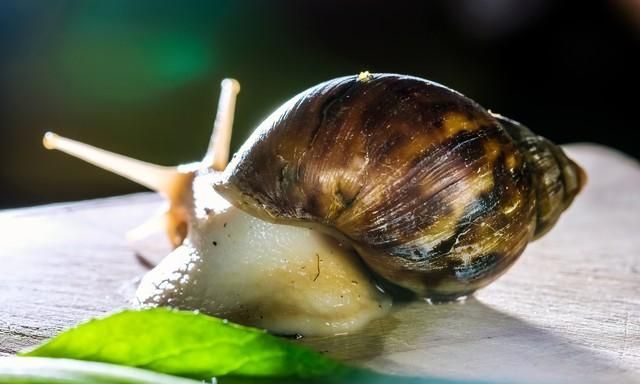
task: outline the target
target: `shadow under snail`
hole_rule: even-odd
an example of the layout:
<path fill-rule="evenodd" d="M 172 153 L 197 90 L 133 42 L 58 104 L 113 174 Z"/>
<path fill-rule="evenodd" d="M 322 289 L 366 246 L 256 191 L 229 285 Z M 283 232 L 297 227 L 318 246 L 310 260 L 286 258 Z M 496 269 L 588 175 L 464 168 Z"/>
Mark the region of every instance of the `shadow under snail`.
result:
<path fill-rule="evenodd" d="M 143 278 L 135 298 L 140 306 L 167 305 L 185 309 L 193 309 L 284 334 L 323 335 L 354 331 L 388 312 L 393 299 L 391 292 L 409 291 L 417 298 L 445 301 L 468 295 L 496 279 L 518 258 L 529 242 L 547 233 L 586 182 L 586 175 L 559 147 L 516 122 L 488 111 L 456 91 L 423 79 L 395 74 L 364 74 L 337 78 L 308 89 L 289 100 L 261 123 L 227 165 L 234 108 L 239 86 L 235 80 L 224 80 L 214 132 L 204 161 L 180 167 L 160 167 L 117 155 L 48 133 L 44 140 L 46 148 L 57 148 L 129 178 L 164 194 L 170 203 L 162 221 L 175 250 Z"/>

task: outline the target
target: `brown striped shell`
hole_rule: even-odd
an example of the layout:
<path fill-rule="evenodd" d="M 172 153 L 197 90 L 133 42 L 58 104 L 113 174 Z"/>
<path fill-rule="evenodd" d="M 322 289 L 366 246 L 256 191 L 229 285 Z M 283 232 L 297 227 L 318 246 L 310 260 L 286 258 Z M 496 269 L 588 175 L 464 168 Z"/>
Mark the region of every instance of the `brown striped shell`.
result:
<path fill-rule="evenodd" d="M 350 243 L 370 268 L 386 280 L 429 298 L 449 299 L 470 293 L 494 280 L 514 262 L 530 241 L 548 230 L 582 187 L 585 177 L 581 169 L 555 145 L 515 122 L 490 113 L 473 101 L 446 87 L 419 78 L 392 74 L 375 74 L 334 79 L 304 91 L 286 103 L 261 124 L 238 152 L 215 185 L 215 189 L 235 205 L 260 218 L 278 223 L 312 227 L 329 233 Z"/>

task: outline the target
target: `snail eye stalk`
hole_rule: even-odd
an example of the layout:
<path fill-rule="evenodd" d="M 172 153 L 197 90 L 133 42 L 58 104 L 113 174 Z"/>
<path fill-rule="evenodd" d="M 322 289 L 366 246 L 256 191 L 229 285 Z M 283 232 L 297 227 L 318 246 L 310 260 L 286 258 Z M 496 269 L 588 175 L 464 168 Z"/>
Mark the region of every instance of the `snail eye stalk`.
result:
<path fill-rule="evenodd" d="M 224 79 L 221 84 L 221 91 L 216 118 L 208 150 L 203 160 L 197 167 L 193 165 L 177 166 L 162 166 L 146 162 L 102 149 L 64 137 L 51 132 L 44 133 L 43 142 L 44 147 L 50 150 L 58 150 L 85 161 L 98 167 L 119 175 L 162 194 L 171 199 L 175 196 L 177 186 L 182 186 L 186 176 L 192 173 L 195 168 L 211 168 L 222 171 L 228 163 L 233 119 L 237 95 L 240 89 L 239 83 L 233 79 Z"/>
<path fill-rule="evenodd" d="M 216 117 L 212 134 L 207 152 L 202 162 L 202 166 L 209 167 L 220 172 L 224 170 L 229 160 L 230 145 L 235 109 L 237 95 L 241 89 L 238 81 L 234 79 L 224 79 L 221 83 L 221 90 Z"/>
<path fill-rule="evenodd" d="M 177 167 L 167 167 L 149 163 L 112 152 L 60 136 L 52 132 L 48 132 L 44 135 L 43 142 L 44 147 L 50 150 L 58 150 L 85 161 L 98 167 L 119 175 L 155 191 L 165 194 L 170 193 L 172 182 L 179 173 Z"/>

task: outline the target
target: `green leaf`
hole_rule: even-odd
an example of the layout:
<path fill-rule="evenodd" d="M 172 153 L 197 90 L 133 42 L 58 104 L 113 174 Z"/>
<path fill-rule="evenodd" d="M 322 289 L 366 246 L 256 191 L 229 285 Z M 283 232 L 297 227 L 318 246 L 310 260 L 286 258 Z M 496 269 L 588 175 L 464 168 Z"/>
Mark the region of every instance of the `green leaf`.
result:
<path fill-rule="evenodd" d="M 137 367 L 163 373 L 210 381 L 214 377 L 219 384 L 309 384 L 471 384 L 471 382 L 432 378 L 416 378 L 388 375 L 344 365 L 308 349 L 268 334 L 264 331 L 234 324 L 212 317 L 196 313 L 159 308 L 136 311 L 127 310 L 102 319 L 93 320 L 66 331 L 33 350 L 22 355 L 95 361 Z M 142 383 L 146 381 L 115 381 L 124 371 L 114 371 L 113 376 L 100 381 L 89 375 L 86 383 Z M 9 383 L 23 382 L 28 383 L 74 383 L 83 381 L 72 381 L 75 375 L 65 381 L 5 381 Z M 74 361 L 62 360 L 62 369 Z M 0 368 L 0 380 L 6 375 Z M 32 360 L 36 358 L 30 357 L 22 359 Z M 84 374 L 91 374 L 88 369 Z M 125 368 L 109 365 L 121 369 Z"/>
<path fill-rule="evenodd" d="M 94 362 L 87 362 L 75 360 L 25 357 L 0 358 L 0 384 L 86 384 L 90 383 L 101 384 L 197 384 L 201 382 L 134 368 Z"/>
<path fill-rule="evenodd" d="M 259 330 L 238 325 L 197 313 L 158 308 L 138 311 L 126 310 L 103 319 L 92 320 L 63 333 L 24 355 L 29 356 L 55 357 L 104 362 L 142 368 L 169 374 L 206 380 L 220 376 L 271 377 L 291 377 L 306 378 L 322 376 L 341 376 L 352 370 L 345 366 L 308 349 L 293 344 Z"/>

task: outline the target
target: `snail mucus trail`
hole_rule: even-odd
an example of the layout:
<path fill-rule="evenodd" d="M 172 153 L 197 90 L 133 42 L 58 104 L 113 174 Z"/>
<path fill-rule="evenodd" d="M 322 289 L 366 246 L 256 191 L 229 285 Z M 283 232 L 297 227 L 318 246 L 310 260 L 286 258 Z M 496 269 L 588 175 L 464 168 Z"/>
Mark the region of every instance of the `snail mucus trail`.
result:
<path fill-rule="evenodd" d="M 165 305 L 193 309 L 286 334 L 323 335 L 354 331 L 389 311 L 391 295 L 378 287 L 376 280 L 388 287 L 400 287 L 430 300 L 449 300 L 469 294 L 495 280 L 516 260 L 529 242 L 541 236 L 552 227 L 585 183 L 586 174 L 555 145 L 516 122 L 490 112 L 457 92 L 433 82 L 404 75 L 365 73 L 324 82 L 303 92 L 284 104 L 258 127 L 227 166 L 229 142 L 235 99 L 239 88 L 233 80 L 225 80 L 209 151 L 201 163 L 175 168 L 160 167 L 125 158 L 52 135 L 45 136 L 45 147 L 56 147 L 129 178 L 164 194 L 170 203 L 164 221 L 175 250 L 143 278 L 136 296 L 140 305 Z"/>

